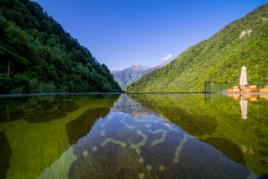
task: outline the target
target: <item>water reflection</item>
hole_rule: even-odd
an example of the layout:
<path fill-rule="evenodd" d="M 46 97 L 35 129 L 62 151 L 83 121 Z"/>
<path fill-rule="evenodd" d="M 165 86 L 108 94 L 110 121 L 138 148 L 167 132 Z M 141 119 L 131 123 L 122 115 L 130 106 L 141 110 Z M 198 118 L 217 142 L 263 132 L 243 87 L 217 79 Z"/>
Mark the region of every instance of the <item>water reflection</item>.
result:
<path fill-rule="evenodd" d="M 245 96 L 241 96 L 240 99 L 240 104 L 241 114 L 241 118 L 245 120 L 247 119 L 248 107 L 248 101 Z"/>
<path fill-rule="evenodd" d="M 98 119 L 87 135 L 81 138 L 77 143 L 73 145 L 55 162 L 41 174 L 40 178 L 61 178 L 62 176 L 72 178 L 105 178 L 110 179 L 115 178 L 119 179 L 128 178 L 183 178 L 186 176 L 189 178 L 245 178 L 253 174 L 247 168 L 231 160 L 222 153 L 211 146 L 197 140 L 175 125 L 166 119 L 166 120 L 151 112 L 138 103 L 132 100 L 123 94 L 114 105 L 108 115 L 102 118 Z"/>
<path fill-rule="evenodd" d="M 97 95 L 92 96 L 67 96 L 57 97 L 53 96 L 43 97 L 11 98 L 0 99 L 0 178 L 36 178 L 49 166 L 62 155 L 63 152 L 69 148 L 70 144 L 76 143 L 78 139 L 86 135 L 97 118 L 107 115 L 114 102 L 118 97 L 118 95 L 107 95 L 103 96 Z M 9 110 L 7 111 L 7 106 Z"/>
<path fill-rule="evenodd" d="M 250 102 L 247 105 L 247 100 L 253 100 L 257 97 L 247 98 L 242 98 L 241 107 L 239 101 L 231 100 L 227 97 L 223 95 L 212 95 L 208 97 L 196 94 L 192 95 L 187 94 L 169 95 L 155 95 L 132 95 L 131 97 L 142 104 L 145 107 L 156 113 L 163 118 L 169 119 L 171 121 L 188 133 L 200 140 L 205 142 L 213 146 L 222 152 L 231 159 L 244 165 L 245 165 L 259 175 L 262 175 L 268 173 L 268 143 L 267 139 L 268 133 L 268 122 L 267 118 L 268 114 L 268 102 L 262 99 Z M 242 117 L 249 120 L 241 120 L 241 113 L 243 109 Z M 238 99 L 240 101 L 240 95 Z"/>
<path fill-rule="evenodd" d="M 240 108 L 241 114 L 241 118 L 245 120 L 248 118 L 248 101 L 255 102 L 257 102 L 259 100 L 264 100 L 268 101 L 268 94 L 227 94 L 227 96 L 235 100 L 239 100 L 240 102 Z"/>
<path fill-rule="evenodd" d="M 110 96 L 29 98 L 25 99 L 0 101 L 0 141 L 1 147 L 0 152 L 3 156 L 0 161 L 1 175 L 10 178 L 65 178 L 140 178 L 198 178 L 245 178 L 249 176 L 262 175 L 268 172 L 268 140 L 267 101 L 259 96 L 255 102 L 247 102 L 248 97 L 233 100 L 223 95 L 212 95 L 205 99 L 203 95 L 196 94 L 192 95 L 171 94 L 169 95 L 132 95 Z M 239 100 L 243 100 L 243 117 L 247 116 L 247 120 L 240 120 L 242 110 Z"/>
<path fill-rule="evenodd" d="M 66 126 L 66 128 L 70 144 L 74 144 L 75 143 L 82 137 L 86 135 L 93 125 L 98 118 L 102 117 L 107 115 L 110 109 L 111 108 L 105 107 L 99 107 L 97 108 L 89 109 L 74 120 L 70 121 Z"/>
<path fill-rule="evenodd" d="M 10 145 L 6 136 L 3 132 L 0 131 L 0 147 L 1 145 L 0 150 L 0 178 L 3 179 L 1 178 L 6 178 L 6 174 L 10 165 L 10 160 L 12 152 L 11 149 Z"/>
<path fill-rule="evenodd" d="M 50 96 L 45 97 L 26 98 L 12 99 L 0 99 L 0 122 L 5 122 L 17 120 L 22 119 L 22 118 L 28 122 L 37 123 L 50 121 L 64 117 L 69 113 L 74 111 L 78 109 L 79 107 L 77 103 L 69 98 Z"/>
<path fill-rule="evenodd" d="M 265 100 L 268 101 L 268 94 L 260 94 L 259 96 L 260 98 Z"/>

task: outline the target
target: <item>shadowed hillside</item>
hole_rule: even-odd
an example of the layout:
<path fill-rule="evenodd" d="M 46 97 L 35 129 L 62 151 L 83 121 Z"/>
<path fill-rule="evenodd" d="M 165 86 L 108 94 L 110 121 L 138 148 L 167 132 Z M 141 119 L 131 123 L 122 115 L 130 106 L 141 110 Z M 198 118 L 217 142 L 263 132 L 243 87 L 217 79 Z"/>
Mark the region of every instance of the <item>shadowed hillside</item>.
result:
<path fill-rule="evenodd" d="M 81 92 L 104 91 L 120 91 L 120 88 L 113 78 L 108 68 L 103 64 L 99 64 L 87 49 L 79 44 L 79 42 L 63 29 L 60 24 L 56 22 L 53 18 L 43 11 L 42 7 L 33 1 L 27 0 L 0 0 L 0 57 L 1 61 L 0 66 L 0 93 L 22 93 L 45 92 Z"/>

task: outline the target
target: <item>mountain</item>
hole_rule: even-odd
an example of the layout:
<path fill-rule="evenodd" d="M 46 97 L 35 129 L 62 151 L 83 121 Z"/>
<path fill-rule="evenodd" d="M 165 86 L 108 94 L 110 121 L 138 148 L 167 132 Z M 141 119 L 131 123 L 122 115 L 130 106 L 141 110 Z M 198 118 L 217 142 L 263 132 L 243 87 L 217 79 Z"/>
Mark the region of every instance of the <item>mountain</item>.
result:
<path fill-rule="evenodd" d="M 129 85 L 134 82 L 140 78 L 144 75 L 154 69 L 146 66 L 138 65 L 133 65 L 121 71 L 113 71 L 112 73 L 115 80 L 116 81 L 117 81 L 121 88 L 124 89 Z"/>
<path fill-rule="evenodd" d="M 117 81 L 121 88 L 124 89 L 126 88 L 133 83 L 138 80 L 143 76 L 148 73 L 154 70 L 162 67 L 166 65 L 172 61 L 173 60 L 169 60 L 171 59 L 164 61 L 163 63 L 157 66 L 153 67 L 144 66 L 140 65 L 133 65 L 121 71 L 112 71 L 113 76 L 115 80 L 116 81 Z"/>
<path fill-rule="evenodd" d="M 174 61 L 163 67 L 155 70 L 145 75 L 139 80 L 134 83 L 127 88 L 127 92 L 168 92 L 191 91 L 203 91 L 205 81 L 224 82 L 235 84 L 239 83 L 240 69 L 244 64 L 247 68 L 249 83 L 260 82 L 265 82 L 268 86 L 268 4 L 265 4 L 247 15 L 228 25 L 210 38 L 191 47 L 178 56 Z"/>
<path fill-rule="evenodd" d="M 98 63 L 89 50 L 79 44 L 79 42 L 63 29 L 61 25 L 45 12 L 39 4 L 33 1 L 27 0 L 0 0 L 0 57 L 1 61 L 0 66 L 0 93 L 23 93 L 46 92 L 82 92 L 105 91 L 121 91 L 119 86 L 114 80 L 108 68 L 103 64 Z"/>

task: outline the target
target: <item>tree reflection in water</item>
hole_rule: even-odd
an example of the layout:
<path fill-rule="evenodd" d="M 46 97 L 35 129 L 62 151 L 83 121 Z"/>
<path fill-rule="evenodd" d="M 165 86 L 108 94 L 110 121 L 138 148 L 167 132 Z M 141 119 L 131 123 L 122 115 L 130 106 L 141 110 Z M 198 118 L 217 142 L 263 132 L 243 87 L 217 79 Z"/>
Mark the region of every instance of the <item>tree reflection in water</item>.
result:
<path fill-rule="evenodd" d="M 130 98 L 123 94 L 114 105 L 109 114 L 102 118 L 98 119 L 87 135 L 78 140 L 78 142 L 70 147 L 60 158 L 44 171 L 40 178 L 47 178 L 65 176 L 72 178 L 114 178 L 119 179 L 130 178 L 151 178 L 155 179 L 160 178 L 182 178 L 186 176 L 190 178 L 245 178 L 253 174 L 246 167 L 231 160 L 213 147 L 202 142 L 194 138 L 176 125 L 165 118 L 161 117 L 156 113 L 152 112 Z"/>

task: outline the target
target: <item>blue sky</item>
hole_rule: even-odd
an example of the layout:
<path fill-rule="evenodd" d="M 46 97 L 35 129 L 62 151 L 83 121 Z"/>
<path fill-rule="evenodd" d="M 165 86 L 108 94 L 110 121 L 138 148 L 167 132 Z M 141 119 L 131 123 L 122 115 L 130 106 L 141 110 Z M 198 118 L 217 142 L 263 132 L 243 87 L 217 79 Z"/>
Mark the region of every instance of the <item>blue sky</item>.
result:
<path fill-rule="evenodd" d="M 82 44 L 87 47 L 98 61 L 107 65 L 112 70 L 120 70 L 134 64 L 139 64 L 151 66 L 155 66 L 160 64 L 166 59 L 173 58 L 191 46 L 211 36 L 219 30 L 231 22 L 245 15 L 257 7 L 268 2 L 268 0 L 36 0 L 52 17 L 62 25 L 64 29 L 68 32 Z"/>

